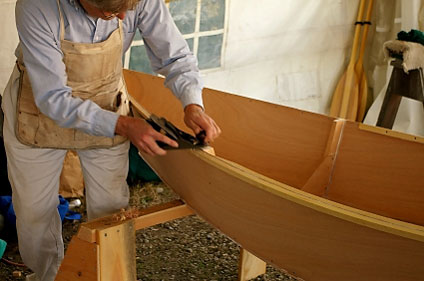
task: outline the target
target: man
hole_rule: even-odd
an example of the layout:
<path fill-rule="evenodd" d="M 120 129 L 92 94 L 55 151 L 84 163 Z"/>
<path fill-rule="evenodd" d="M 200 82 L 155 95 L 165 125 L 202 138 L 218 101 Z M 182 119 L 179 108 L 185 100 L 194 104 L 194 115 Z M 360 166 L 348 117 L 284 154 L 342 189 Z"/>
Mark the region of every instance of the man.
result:
<path fill-rule="evenodd" d="M 162 0 L 18 0 L 16 7 L 16 23 L 20 41 L 16 53 L 18 61 L 5 91 L 2 107 L 5 114 L 4 127 L 4 140 L 8 159 L 9 177 L 13 191 L 13 202 L 17 218 L 17 229 L 21 256 L 26 265 L 35 272 L 36 280 L 49 281 L 54 279 L 64 254 L 60 219 L 57 211 L 59 178 L 66 149 L 76 149 L 80 158 L 86 189 L 87 214 L 90 219 L 110 214 L 128 205 L 128 187 L 125 180 L 128 172 L 128 139 L 140 150 L 151 155 L 162 155 L 167 153 L 157 145 L 156 140 L 176 147 L 177 143 L 152 129 L 144 120 L 127 116 L 129 108 L 125 84 L 122 78 L 122 55 L 129 47 L 138 27 L 143 37 L 154 70 L 166 77 L 165 84 L 180 100 L 184 108 L 186 124 L 196 133 L 206 130 L 205 142 L 212 142 L 220 133 L 220 129 L 203 110 L 201 95 L 202 87 L 195 59 L 174 24 Z"/>

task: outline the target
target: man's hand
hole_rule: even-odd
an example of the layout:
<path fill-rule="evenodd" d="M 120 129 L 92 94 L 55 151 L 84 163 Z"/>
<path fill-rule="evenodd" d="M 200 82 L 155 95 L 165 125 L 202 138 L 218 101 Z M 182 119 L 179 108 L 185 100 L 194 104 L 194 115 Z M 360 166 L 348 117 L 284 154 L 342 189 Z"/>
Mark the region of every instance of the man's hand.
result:
<path fill-rule="evenodd" d="M 184 119 L 185 124 L 190 128 L 191 128 L 196 135 L 203 130 L 206 132 L 206 136 L 204 142 L 207 144 L 211 142 L 219 136 L 222 131 L 212 118 L 206 114 L 201 106 L 195 104 L 191 104 L 186 106 L 184 110 L 185 114 Z"/>
<path fill-rule="evenodd" d="M 115 129 L 115 133 L 126 137 L 141 151 L 153 156 L 154 155 L 165 155 L 166 151 L 158 146 L 156 141 L 160 141 L 169 145 L 173 147 L 178 147 L 178 143 L 172 140 L 166 136 L 158 132 L 151 127 L 144 119 L 125 116 L 119 116 Z"/>

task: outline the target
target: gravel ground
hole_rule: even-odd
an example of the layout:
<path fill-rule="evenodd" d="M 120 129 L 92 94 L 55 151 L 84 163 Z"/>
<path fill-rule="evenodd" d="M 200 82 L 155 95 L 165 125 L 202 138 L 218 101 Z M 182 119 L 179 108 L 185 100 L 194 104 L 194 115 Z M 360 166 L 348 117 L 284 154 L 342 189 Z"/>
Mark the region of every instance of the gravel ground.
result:
<path fill-rule="evenodd" d="M 199 281 L 204 280 L 237 280 L 239 248 L 236 244 L 200 218 L 193 215 L 137 231 L 136 239 L 137 247 L 136 253 L 137 267 L 137 279 L 142 281 L 155 280 L 176 280 L 180 281 L 193 280 Z M 130 205 L 135 207 L 142 208 L 166 202 L 177 199 L 177 195 L 161 183 L 131 184 L 131 198 Z M 0 281 L 24 280 L 26 275 L 32 272 L 25 267 L 12 265 L 4 260 L 0 264 Z M 286 275 L 280 270 L 267 265 L 267 273 L 253 280 L 295 281 L 296 279 Z M 17 246 L 16 239 L 10 238 L 14 236 L 10 234 L 7 238 L 8 245 L 4 257 L 8 260 L 15 263 L 22 263 Z M 63 235 L 66 246 L 79 227 L 80 221 L 65 221 L 63 225 Z M 83 221 L 85 216 L 84 203 L 77 211 L 83 214 Z M 13 277 L 14 271 L 22 273 L 22 277 Z"/>

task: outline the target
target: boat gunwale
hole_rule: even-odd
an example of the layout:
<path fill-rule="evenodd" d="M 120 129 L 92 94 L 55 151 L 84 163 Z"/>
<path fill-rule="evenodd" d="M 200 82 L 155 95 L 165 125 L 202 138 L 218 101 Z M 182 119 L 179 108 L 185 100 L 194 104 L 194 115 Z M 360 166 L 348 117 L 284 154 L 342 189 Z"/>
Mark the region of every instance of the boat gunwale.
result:
<path fill-rule="evenodd" d="M 422 242 L 424 242 L 424 226 L 399 220 L 356 208 L 306 192 L 261 174 L 230 160 L 220 157 L 211 155 L 205 152 L 192 150 L 190 151 L 210 164 L 231 175 L 250 184 L 275 195 L 320 212 L 360 225 L 377 230 Z M 414 136 L 382 128 L 361 124 L 353 121 L 360 129 L 374 133 L 385 135 L 392 138 L 396 138 L 417 143 L 424 143 L 424 138 Z M 136 109 L 144 113 L 147 113 L 143 106 L 131 95 L 129 95 L 131 102 Z M 342 118 L 334 118 L 324 115 L 316 114 L 332 119 L 332 122 L 347 121 Z M 150 78 L 158 78 L 154 76 Z M 303 111 L 298 109 L 294 110 Z"/>
<path fill-rule="evenodd" d="M 416 135 L 409 134 L 382 127 L 373 126 L 368 124 L 353 122 L 358 124 L 359 129 L 377 134 L 384 135 L 390 137 L 417 143 L 424 144 L 424 137 Z"/>
<path fill-rule="evenodd" d="M 197 157 L 219 169 L 237 178 L 263 190 L 271 193 L 277 196 L 320 212 L 360 225 L 370 228 L 406 238 L 424 242 L 424 226 L 419 225 L 387 217 L 345 205 L 298 189 L 265 176 L 236 163 L 200 150 L 193 150 L 189 151 Z"/>

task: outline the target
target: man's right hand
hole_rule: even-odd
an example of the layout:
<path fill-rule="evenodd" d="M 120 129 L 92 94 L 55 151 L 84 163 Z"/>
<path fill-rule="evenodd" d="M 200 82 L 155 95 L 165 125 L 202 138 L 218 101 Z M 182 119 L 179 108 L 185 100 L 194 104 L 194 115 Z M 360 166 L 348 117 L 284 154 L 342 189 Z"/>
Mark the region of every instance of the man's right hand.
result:
<path fill-rule="evenodd" d="M 158 132 L 151 127 L 144 119 L 125 116 L 119 116 L 115 129 L 115 133 L 119 135 L 127 137 L 139 150 L 152 156 L 157 155 L 165 155 L 166 151 L 158 146 L 156 141 L 160 141 L 173 147 L 178 147 L 178 143 L 172 140 L 166 136 Z"/>

